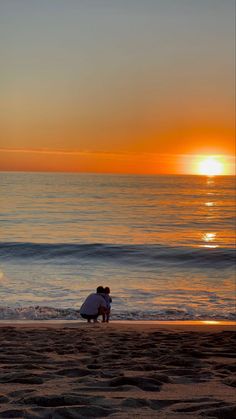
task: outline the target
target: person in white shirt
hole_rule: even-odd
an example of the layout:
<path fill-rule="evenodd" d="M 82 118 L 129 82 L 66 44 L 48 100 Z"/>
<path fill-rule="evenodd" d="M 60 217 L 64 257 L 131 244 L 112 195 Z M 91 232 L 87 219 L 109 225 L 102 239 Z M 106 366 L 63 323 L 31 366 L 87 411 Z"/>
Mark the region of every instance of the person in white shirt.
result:
<path fill-rule="evenodd" d="M 88 323 L 90 323 L 92 319 L 94 323 L 96 323 L 99 315 L 103 315 L 106 311 L 107 310 L 107 306 L 106 302 L 104 298 L 101 294 L 104 293 L 104 288 L 101 286 L 99 286 L 96 291 L 96 293 L 93 293 L 88 296 L 82 305 L 79 311 L 82 318 L 86 319 Z"/>

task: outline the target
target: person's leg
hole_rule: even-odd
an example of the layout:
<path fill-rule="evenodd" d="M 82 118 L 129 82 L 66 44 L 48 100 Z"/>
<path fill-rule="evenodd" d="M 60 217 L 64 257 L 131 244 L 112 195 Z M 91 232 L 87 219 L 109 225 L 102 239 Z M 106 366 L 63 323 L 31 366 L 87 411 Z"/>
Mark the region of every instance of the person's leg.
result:
<path fill-rule="evenodd" d="M 105 322 L 106 320 L 106 312 L 107 312 L 106 308 L 102 307 L 99 308 L 98 316 L 101 315 L 102 315 L 102 322 Z"/>
<path fill-rule="evenodd" d="M 106 315 L 106 321 L 108 324 L 110 316 L 110 311 L 108 308 Z"/>
<path fill-rule="evenodd" d="M 97 316 L 93 318 L 93 322 L 96 323 L 98 323 L 98 316 Z"/>
<path fill-rule="evenodd" d="M 97 319 L 97 316 L 95 315 L 91 315 L 81 314 L 81 317 L 87 320 L 87 323 L 91 323 L 91 320 Z"/>

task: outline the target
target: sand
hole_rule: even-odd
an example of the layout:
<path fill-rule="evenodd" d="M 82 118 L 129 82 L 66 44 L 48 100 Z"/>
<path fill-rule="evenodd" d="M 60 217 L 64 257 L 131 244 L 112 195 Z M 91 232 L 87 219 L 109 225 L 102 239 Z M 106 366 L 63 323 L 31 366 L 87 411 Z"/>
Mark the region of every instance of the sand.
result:
<path fill-rule="evenodd" d="M 128 418 L 219 418 L 230 419 L 236 417 L 236 367 L 234 350 L 236 339 L 235 327 L 232 323 L 224 324 L 195 323 L 187 322 L 182 323 L 112 322 L 108 324 L 90 324 L 75 322 L 4 322 L 0 323 L 0 418 Z"/>

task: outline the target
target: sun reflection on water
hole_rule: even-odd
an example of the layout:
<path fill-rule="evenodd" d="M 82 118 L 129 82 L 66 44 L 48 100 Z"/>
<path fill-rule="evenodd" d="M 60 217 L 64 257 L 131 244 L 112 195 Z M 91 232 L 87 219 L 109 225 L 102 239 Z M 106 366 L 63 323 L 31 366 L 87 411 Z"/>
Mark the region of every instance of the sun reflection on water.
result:
<path fill-rule="evenodd" d="M 205 233 L 203 236 L 203 240 L 207 242 L 210 242 L 215 240 L 216 234 L 217 233 Z"/>
<path fill-rule="evenodd" d="M 208 176 L 206 180 L 206 184 L 209 186 L 213 186 L 215 184 L 215 180 L 213 176 Z"/>
<path fill-rule="evenodd" d="M 219 246 L 215 243 L 213 243 L 216 239 L 216 233 L 212 232 L 207 232 L 202 235 L 202 239 L 205 243 L 205 244 L 201 246 L 203 247 L 212 248 L 216 248 Z"/>

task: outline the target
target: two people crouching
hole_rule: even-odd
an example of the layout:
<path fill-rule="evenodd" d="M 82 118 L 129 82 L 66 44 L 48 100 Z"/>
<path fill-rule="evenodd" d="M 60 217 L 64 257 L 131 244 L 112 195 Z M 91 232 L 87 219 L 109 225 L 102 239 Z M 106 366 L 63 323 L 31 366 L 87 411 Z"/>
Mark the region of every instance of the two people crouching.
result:
<path fill-rule="evenodd" d="M 86 298 L 79 311 L 82 318 L 86 319 L 89 324 L 92 319 L 94 323 L 98 322 L 98 318 L 101 314 L 104 322 L 109 322 L 111 304 L 112 300 L 110 296 L 110 291 L 109 287 L 98 286 L 96 292 L 97 293 L 92 293 Z"/>

